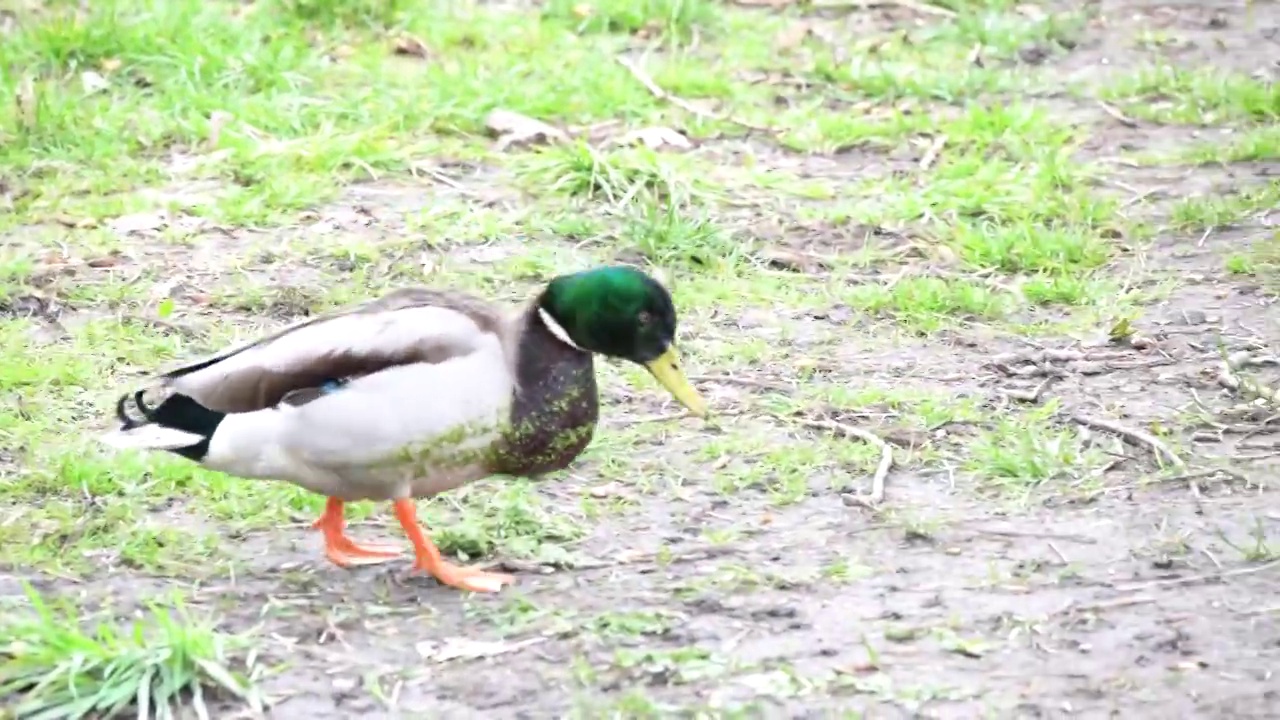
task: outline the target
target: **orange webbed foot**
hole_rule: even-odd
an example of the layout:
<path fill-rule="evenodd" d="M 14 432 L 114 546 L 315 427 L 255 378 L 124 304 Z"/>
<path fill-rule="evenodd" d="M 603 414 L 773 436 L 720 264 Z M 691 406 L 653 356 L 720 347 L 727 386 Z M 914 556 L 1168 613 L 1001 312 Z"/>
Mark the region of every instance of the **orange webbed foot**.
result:
<path fill-rule="evenodd" d="M 474 567 L 458 566 L 441 560 L 432 567 L 419 561 L 415 563 L 415 568 L 425 571 L 445 585 L 473 592 L 499 592 L 505 585 L 514 584 L 516 580 L 513 575 L 487 572 Z"/>
<path fill-rule="evenodd" d="M 438 549 L 419 525 L 413 500 L 401 499 L 394 503 L 397 519 L 414 546 L 416 558 L 414 567 L 429 574 L 445 585 L 473 592 L 498 592 L 506 585 L 515 583 L 516 579 L 513 575 L 486 572 L 478 568 L 459 566 L 444 561 Z"/>
<path fill-rule="evenodd" d="M 313 528 L 322 530 L 325 541 L 325 556 L 334 564 L 344 568 L 348 567 L 383 563 L 402 555 L 402 550 L 393 545 L 372 543 L 366 544 L 358 544 L 345 534 L 344 505 L 342 500 L 335 498 L 329 498 L 323 515 L 313 524 Z"/>

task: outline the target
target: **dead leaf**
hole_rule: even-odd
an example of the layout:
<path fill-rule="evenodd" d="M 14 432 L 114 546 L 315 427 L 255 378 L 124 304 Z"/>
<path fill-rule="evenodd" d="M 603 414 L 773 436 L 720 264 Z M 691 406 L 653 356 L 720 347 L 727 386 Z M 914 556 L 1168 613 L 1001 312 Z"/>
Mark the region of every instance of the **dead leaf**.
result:
<path fill-rule="evenodd" d="M 1148 350 L 1159 346 L 1159 342 L 1154 338 L 1146 335 L 1135 334 L 1130 337 L 1128 342 L 1129 346 L 1139 350 Z"/>
<path fill-rule="evenodd" d="M 588 492 L 591 497 L 600 499 L 619 496 L 626 494 L 626 489 L 622 484 L 615 482 L 610 482 L 603 485 L 597 486 L 590 488 Z"/>
<path fill-rule="evenodd" d="M 857 661 L 852 663 L 845 667 L 837 667 L 833 668 L 836 673 L 847 675 L 863 675 L 873 673 L 878 671 L 879 667 L 877 663 L 871 660 Z"/>
<path fill-rule="evenodd" d="M 325 235 L 334 233 L 339 230 L 339 226 L 337 222 L 332 219 L 327 218 L 314 223 L 306 229 L 310 232 L 319 235 Z"/>
<path fill-rule="evenodd" d="M 775 38 L 774 43 L 775 49 L 782 50 L 789 50 L 798 46 L 809 36 L 812 31 L 813 27 L 811 23 L 806 21 L 801 21 L 793 24 L 779 33 Z"/>
<path fill-rule="evenodd" d="M 927 254 L 940 265 L 945 266 L 952 266 L 958 263 L 958 257 L 954 250 L 944 245 L 936 245 L 931 247 Z"/>
<path fill-rule="evenodd" d="M 646 39 L 656 37 L 662 33 L 664 29 L 664 23 L 659 20 L 655 19 L 647 22 L 633 34 L 637 39 Z"/>
<path fill-rule="evenodd" d="M 105 58 L 100 63 L 100 67 L 102 71 L 108 73 L 116 71 L 122 67 L 122 61 L 116 58 Z"/>
<path fill-rule="evenodd" d="M 611 141 L 610 144 L 619 145 L 627 145 L 642 144 L 654 150 L 658 150 L 666 146 L 681 150 L 689 150 L 694 146 L 685 135 L 678 131 L 664 127 L 655 126 L 640 129 L 627 133 Z"/>
<path fill-rule="evenodd" d="M 580 19 L 584 19 L 589 17 L 594 14 L 594 7 L 586 3 L 580 3 L 573 6 L 571 13 Z"/>
<path fill-rule="evenodd" d="M 473 262 L 484 264 L 494 263 L 507 258 L 510 254 L 508 250 L 498 245 L 485 245 L 474 248 L 465 254 L 467 258 Z"/>
<path fill-rule="evenodd" d="M 504 150 L 512 146 L 564 142 L 568 140 L 568 136 L 558 128 L 543 122 L 512 111 L 497 109 L 489 114 L 485 121 L 486 128 L 497 137 L 496 150 Z"/>
<path fill-rule="evenodd" d="M 124 234 L 153 231 L 166 227 L 168 223 L 167 213 L 138 213 L 116 217 L 108 222 L 108 227 L 116 232 Z"/>
<path fill-rule="evenodd" d="M 466 660 L 490 657 L 506 654 L 547 641 L 547 637 L 536 637 L 514 642 L 492 641 L 479 641 L 463 637 L 447 638 L 440 642 L 434 641 L 424 641 L 416 644 L 415 648 L 423 659 L 439 663 L 455 660 Z"/>
<path fill-rule="evenodd" d="M 64 214 L 59 214 L 51 218 L 56 222 L 66 227 L 78 229 L 87 229 L 95 227 L 99 224 L 95 218 L 76 218 L 72 216 Z"/>
<path fill-rule="evenodd" d="M 85 263 L 92 268 L 107 268 L 114 267 L 119 264 L 120 260 L 118 256 L 108 255 L 90 259 Z"/>
<path fill-rule="evenodd" d="M 38 103 L 33 78 L 29 75 L 24 77 L 19 84 L 15 94 L 15 99 L 19 121 L 23 128 L 28 130 L 36 128 L 38 120 Z"/>
<path fill-rule="evenodd" d="M 823 269 L 824 264 L 820 259 L 791 249 L 775 248 L 764 248 L 760 253 L 760 257 L 772 268 L 797 272 L 811 273 Z"/>
<path fill-rule="evenodd" d="M 929 444 L 932 439 L 929 432 L 907 428 L 894 428 L 882 433 L 882 437 L 885 441 L 894 445 L 908 449 L 918 448 Z"/>
<path fill-rule="evenodd" d="M 46 266 L 60 266 L 69 263 L 69 257 L 59 250 L 49 250 L 40 256 L 38 260 L 39 264 Z"/>
<path fill-rule="evenodd" d="M 83 89 L 86 95 L 90 95 L 110 89 L 110 82 L 102 75 L 92 70 L 88 70 L 81 73 L 80 77 Z"/>
<path fill-rule="evenodd" d="M 425 43 L 420 39 L 415 36 L 407 34 L 403 34 L 396 38 L 393 47 L 393 53 L 397 55 L 407 56 L 421 58 L 427 58 L 429 55 L 429 51 Z"/>

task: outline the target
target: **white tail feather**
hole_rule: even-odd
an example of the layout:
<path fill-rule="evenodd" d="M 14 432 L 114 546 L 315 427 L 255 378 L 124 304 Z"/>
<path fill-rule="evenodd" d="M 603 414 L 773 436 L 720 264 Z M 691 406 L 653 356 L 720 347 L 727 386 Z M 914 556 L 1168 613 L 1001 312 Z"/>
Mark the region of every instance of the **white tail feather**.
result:
<path fill-rule="evenodd" d="M 204 440 L 203 436 L 175 429 L 152 424 L 148 424 L 128 430 L 117 430 L 100 436 L 99 440 L 105 444 L 117 449 L 142 449 L 169 450 L 189 446 Z"/>

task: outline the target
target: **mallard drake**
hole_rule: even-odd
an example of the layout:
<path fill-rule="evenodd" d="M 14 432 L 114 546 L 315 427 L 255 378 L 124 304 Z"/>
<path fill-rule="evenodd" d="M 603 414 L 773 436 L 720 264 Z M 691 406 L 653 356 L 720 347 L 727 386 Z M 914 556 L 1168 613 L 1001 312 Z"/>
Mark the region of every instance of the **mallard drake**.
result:
<path fill-rule="evenodd" d="M 345 534 L 344 503 L 366 500 L 389 501 L 416 554 L 415 566 L 446 585 L 477 592 L 495 592 L 514 578 L 447 563 L 418 521 L 414 502 L 493 474 L 532 477 L 565 468 L 591 442 L 598 419 L 598 397 L 593 353 L 640 363 L 694 415 L 704 416 L 707 406 L 683 374 L 674 344 L 677 320 L 671 296 L 661 284 L 637 269 L 617 265 L 556 277 L 522 310 L 506 309 L 468 294 L 417 287 L 397 290 L 376 299 L 311 319 L 158 375 L 143 388 L 121 396 L 115 410 L 121 426 L 101 439 L 114 447 L 170 451 L 215 470 L 240 477 L 283 480 L 328 497 L 324 512 L 312 526 L 323 533 L 327 559 L 340 566 L 383 562 L 400 554 L 394 546 L 360 545 Z M 148 404 L 146 392 L 161 392 L 164 399 Z M 130 417 L 130 400 L 141 417 Z"/>

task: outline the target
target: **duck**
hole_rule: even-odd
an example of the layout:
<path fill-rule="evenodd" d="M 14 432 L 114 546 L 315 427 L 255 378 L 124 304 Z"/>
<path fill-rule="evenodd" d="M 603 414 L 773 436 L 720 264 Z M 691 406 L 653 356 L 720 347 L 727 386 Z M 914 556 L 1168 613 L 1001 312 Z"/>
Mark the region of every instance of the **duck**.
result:
<path fill-rule="evenodd" d="M 373 299 L 315 316 L 153 376 L 119 397 L 115 410 L 118 426 L 98 438 L 112 448 L 168 452 L 215 471 L 242 478 L 288 482 L 326 498 L 324 510 L 311 527 L 322 532 L 326 559 L 341 568 L 384 562 L 403 554 L 395 545 L 358 543 L 346 533 L 345 504 L 364 501 L 388 502 L 415 555 L 413 566 L 444 585 L 470 592 L 496 592 L 515 581 L 513 576 L 447 562 L 418 519 L 415 502 L 493 475 L 536 478 L 567 468 L 592 442 L 600 412 L 594 356 L 638 363 L 693 416 L 706 417 L 708 404 L 686 378 L 675 343 L 677 316 L 670 292 L 649 274 L 630 266 L 603 266 L 551 278 L 529 302 L 511 308 L 464 292 L 417 286 L 395 289 Z"/>

